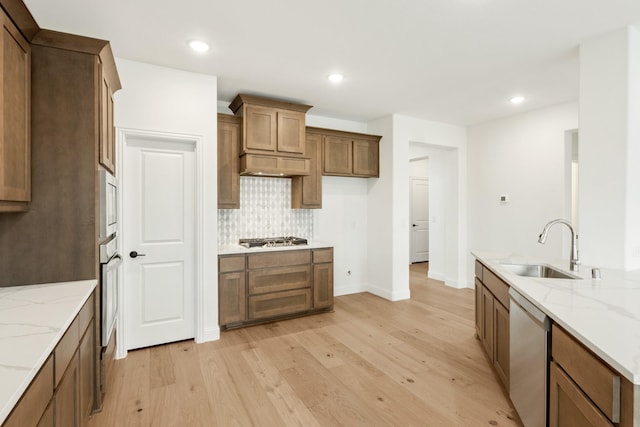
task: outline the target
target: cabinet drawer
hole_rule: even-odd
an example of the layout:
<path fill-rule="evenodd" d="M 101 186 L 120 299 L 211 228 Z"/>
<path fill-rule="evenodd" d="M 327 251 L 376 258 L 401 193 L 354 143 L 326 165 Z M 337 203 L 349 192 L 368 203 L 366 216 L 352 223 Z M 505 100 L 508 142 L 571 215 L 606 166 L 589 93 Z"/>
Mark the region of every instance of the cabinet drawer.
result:
<path fill-rule="evenodd" d="M 269 252 L 253 254 L 248 255 L 247 265 L 249 269 L 254 269 L 274 267 L 289 266 L 309 264 L 311 259 L 310 250 L 301 250 L 299 251 L 287 251 Z"/>
<path fill-rule="evenodd" d="M 54 366 L 53 357 L 50 356 L 29 386 L 21 398 L 8 418 L 2 426 L 5 427 L 14 427 L 33 426 L 37 425 L 47 406 L 53 395 L 53 387 Z"/>
<path fill-rule="evenodd" d="M 609 419 L 615 423 L 620 419 L 620 385 L 621 379 L 619 375 L 566 332 L 554 324 L 552 328 L 552 358 L 572 379 Z"/>
<path fill-rule="evenodd" d="M 248 287 L 250 295 L 262 294 L 272 292 L 304 288 L 310 287 L 311 270 L 309 264 L 297 266 L 272 268 L 260 270 L 249 271 L 248 276 Z"/>
<path fill-rule="evenodd" d="M 325 249 L 321 249 L 313 250 L 313 263 L 320 263 L 333 262 L 333 250 L 332 248 L 329 248 Z"/>
<path fill-rule="evenodd" d="M 483 279 L 483 266 L 480 262 L 476 260 L 475 263 L 475 275 L 481 282 Z"/>
<path fill-rule="evenodd" d="M 79 317 L 76 317 L 54 350 L 54 362 L 55 386 L 57 387 L 78 346 L 80 337 L 79 324 Z"/>
<path fill-rule="evenodd" d="M 238 255 L 236 256 L 231 256 L 219 257 L 219 272 L 222 273 L 239 271 L 243 271 L 245 268 L 245 255 Z"/>
<path fill-rule="evenodd" d="M 311 289 L 308 288 L 253 296 L 249 296 L 249 319 L 256 319 L 279 316 L 307 311 L 311 308 Z"/>
<path fill-rule="evenodd" d="M 482 281 L 486 288 L 488 288 L 491 292 L 502 305 L 508 309 L 510 305 L 509 300 L 509 286 L 488 269 L 483 267 Z"/>

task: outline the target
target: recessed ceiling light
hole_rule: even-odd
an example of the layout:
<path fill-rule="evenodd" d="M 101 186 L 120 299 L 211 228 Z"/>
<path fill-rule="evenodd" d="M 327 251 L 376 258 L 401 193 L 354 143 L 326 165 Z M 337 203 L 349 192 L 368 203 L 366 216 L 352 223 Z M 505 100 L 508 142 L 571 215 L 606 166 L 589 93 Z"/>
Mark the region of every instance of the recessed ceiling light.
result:
<path fill-rule="evenodd" d="M 210 48 L 209 44 L 203 41 L 199 40 L 192 40 L 189 42 L 189 46 L 195 51 L 199 53 L 207 52 Z"/>
<path fill-rule="evenodd" d="M 334 74 L 330 74 L 327 78 L 333 83 L 337 83 L 341 82 L 344 78 L 345 77 L 341 74 L 337 73 L 332 73 Z"/>
<path fill-rule="evenodd" d="M 519 95 L 511 98 L 510 101 L 512 104 L 517 105 L 522 103 L 525 101 L 525 97 Z"/>

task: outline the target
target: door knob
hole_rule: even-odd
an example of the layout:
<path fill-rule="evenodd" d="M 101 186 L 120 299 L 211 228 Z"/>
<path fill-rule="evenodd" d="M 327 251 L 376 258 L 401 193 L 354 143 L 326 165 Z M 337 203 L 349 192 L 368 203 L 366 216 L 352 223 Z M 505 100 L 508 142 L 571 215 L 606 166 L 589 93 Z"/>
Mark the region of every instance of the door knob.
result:
<path fill-rule="evenodd" d="M 131 258 L 135 258 L 139 257 L 146 256 L 146 254 L 142 254 L 137 252 L 138 251 L 131 251 L 129 254 L 129 255 Z"/>
<path fill-rule="evenodd" d="M 412 224 L 413 227 L 417 227 L 417 225 L 416 224 Z"/>

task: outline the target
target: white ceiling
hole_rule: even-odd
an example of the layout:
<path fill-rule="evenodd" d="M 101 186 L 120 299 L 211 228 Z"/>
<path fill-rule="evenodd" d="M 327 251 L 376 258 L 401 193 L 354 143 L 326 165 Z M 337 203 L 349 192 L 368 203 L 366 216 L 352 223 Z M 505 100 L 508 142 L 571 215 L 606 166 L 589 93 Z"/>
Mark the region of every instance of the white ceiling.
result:
<path fill-rule="evenodd" d="M 312 114 L 364 121 L 395 113 L 455 124 L 467 125 L 568 101 L 578 99 L 578 47 L 581 42 L 623 27 L 640 24 L 640 0 L 278 0 L 180 0 L 24 0 L 40 27 L 110 40 L 117 57 L 218 76 L 218 100 L 229 101 L 239 92 L 266 95 L 313 105 Z M 185 44 L 193 37 L 211 42 L 212 50 L 203 55 L 193 54 Z M 346 79 L 339 85 L 330 84 L 325 77 L 334 70 L 342 72 Z M 517 108 L 509 104 L 508 99 L 518 92 L 529 99 Z"/>

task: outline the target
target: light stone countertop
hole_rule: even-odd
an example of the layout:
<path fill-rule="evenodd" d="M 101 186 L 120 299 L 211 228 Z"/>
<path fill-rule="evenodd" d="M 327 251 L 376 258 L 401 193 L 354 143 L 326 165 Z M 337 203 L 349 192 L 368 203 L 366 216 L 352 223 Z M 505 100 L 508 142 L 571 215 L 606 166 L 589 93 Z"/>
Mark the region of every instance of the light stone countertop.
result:
<path fill-rule="evenodd" d="M 0 425 L 4 422 L 20 398 L 51 353 L 96 286 L 96 280 L 65 282 L 0 288 Z"/>
<path fill-rule="evenodd" d="M 511 253 L 501 253 L 473 251 L 474 256 L 549 316 L 555 322 L 571 333 L 588 348 L 613 367 L 634 384 L 640 385 L 640 270 L 626 272 L 618 270 L 601 269 L 601 280 L 591 279 L 591 266 L 581 266 L 578 273 L 569 271 L 569 262 L 521 256 Z M 584 279 L 578 280 L 522 277 L 508 271 L 500 265 L 513 263 L 534 264 L 547 264 Z"/>
<path fill-rule="evenodd" d="M 246 248 L 238 244 L 218 246 L 218 255 L 245 254 L 263 252 L 269 252 L 295 250 L 315 249 L 326 248 L 332 248 L 334 244 L 318 241 L 309 241 L 307 245 L 287 246 L 266 247 Z"/>

